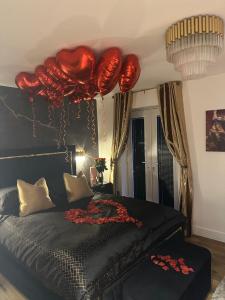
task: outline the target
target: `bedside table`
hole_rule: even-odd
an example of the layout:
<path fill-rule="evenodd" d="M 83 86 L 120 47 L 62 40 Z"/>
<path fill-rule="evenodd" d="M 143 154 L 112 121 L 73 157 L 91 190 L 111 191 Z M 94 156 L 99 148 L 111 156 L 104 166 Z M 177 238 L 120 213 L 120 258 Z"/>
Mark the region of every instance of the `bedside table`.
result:
<path fill-rule="evenodd" d="M 93 192 L 97 192 L 105 194 L 113 194 L 113 187 L 112 183 L 105 183 L 101 184 L 97 184 L 91 187 L 93 191 Z"/>

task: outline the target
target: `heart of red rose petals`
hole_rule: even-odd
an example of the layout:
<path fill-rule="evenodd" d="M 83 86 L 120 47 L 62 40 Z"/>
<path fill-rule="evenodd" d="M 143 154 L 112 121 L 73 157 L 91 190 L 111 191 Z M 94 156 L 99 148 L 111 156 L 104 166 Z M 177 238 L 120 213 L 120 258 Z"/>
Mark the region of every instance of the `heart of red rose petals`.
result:
<path fill-rule="evenodd" d="M 93 201 L 94 200 L 90 201 L 88 205 L 87 210 L 81 209 L 71 209 L 65 212 L 64 216 L 66 221 L 67 220 L 77 224 L 87 223 L 90 224 L 104 224 L 112 222 L 113 223 L 133 223 L 139 228 L 143 226 L 143 223 L 128 214 L 127 208 L 120 203 L 113 200 L 97 200 Z M 97 207 L 97 205 L 110 206 L 115 208 L 116 210 L 115 215 L 111 216 L 104 217 L 100 216 L 97 216 L 97 214 L 104 214 L 104 210 L 101 208 Z"/>

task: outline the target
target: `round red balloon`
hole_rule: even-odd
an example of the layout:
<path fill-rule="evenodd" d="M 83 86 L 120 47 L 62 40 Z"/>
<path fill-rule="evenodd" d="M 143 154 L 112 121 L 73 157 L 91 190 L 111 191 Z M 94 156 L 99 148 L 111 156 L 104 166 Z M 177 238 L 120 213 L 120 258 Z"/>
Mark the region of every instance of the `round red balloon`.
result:
<path fill-rule="evenodd" d="M 58 63 L 62 71 L 68 75 L 69 76 L 81 83 L 84 83 L 90 79 L 93 78 L 96 62 L 95 54 L 94 54 L 93 50 L 88 47 L 82 46 L 80 46 L 74 49 L 64 49 L 58 52 L 56 56 L 57 63 Z"/>
<path fill-rule="evenodd" d="M 106 50 L 102 55 L 99 62 L 97 70 L 97 85 L 101 95 L 105 95 L 112 91 L 116 84 L 118 80 L 121 68 L 122 62 L 122 54 L 119 48 L 115 47 Z"/>
<path fill-rule="evenodd" d="M 122 67 L 119 79 L 119 83 L 120 89 L 122 93 L 126 93 L 127 92 L 133 88 L 139 78 L 141 70 L 138 58 L 137 56 L 133 54 L 130 54 L 125 57 Z"/>

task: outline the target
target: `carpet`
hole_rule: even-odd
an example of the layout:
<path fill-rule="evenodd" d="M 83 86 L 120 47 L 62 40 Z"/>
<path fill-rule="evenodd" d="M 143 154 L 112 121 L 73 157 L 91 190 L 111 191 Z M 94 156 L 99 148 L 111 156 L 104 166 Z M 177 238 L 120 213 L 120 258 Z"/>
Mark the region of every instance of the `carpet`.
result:
<path fill-rule="evenodd" d="M 212 296 L 212 300 L 225 300 L 225 277 L 219 284 Z"/>

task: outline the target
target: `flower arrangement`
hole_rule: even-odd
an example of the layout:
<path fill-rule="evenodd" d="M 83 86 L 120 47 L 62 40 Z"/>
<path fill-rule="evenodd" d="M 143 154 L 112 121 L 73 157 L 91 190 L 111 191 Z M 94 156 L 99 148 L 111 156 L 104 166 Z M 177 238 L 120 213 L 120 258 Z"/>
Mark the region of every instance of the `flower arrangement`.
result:
<path fill-rule="evenodd" d="M 106 166 L 106 158 L 95 158 L 95 166 L 98 172 L 101 173 L 108 169 Z"/>
<path fill-rule="evenodd" d="M 108 169 L 106 165 L 106 158 L 95 158 L 95 166 L 99 174 L 98 179 L 99 183 L 102 184 L 103 182 L 103 173 L 105 170 L 109 170 Z"/>

